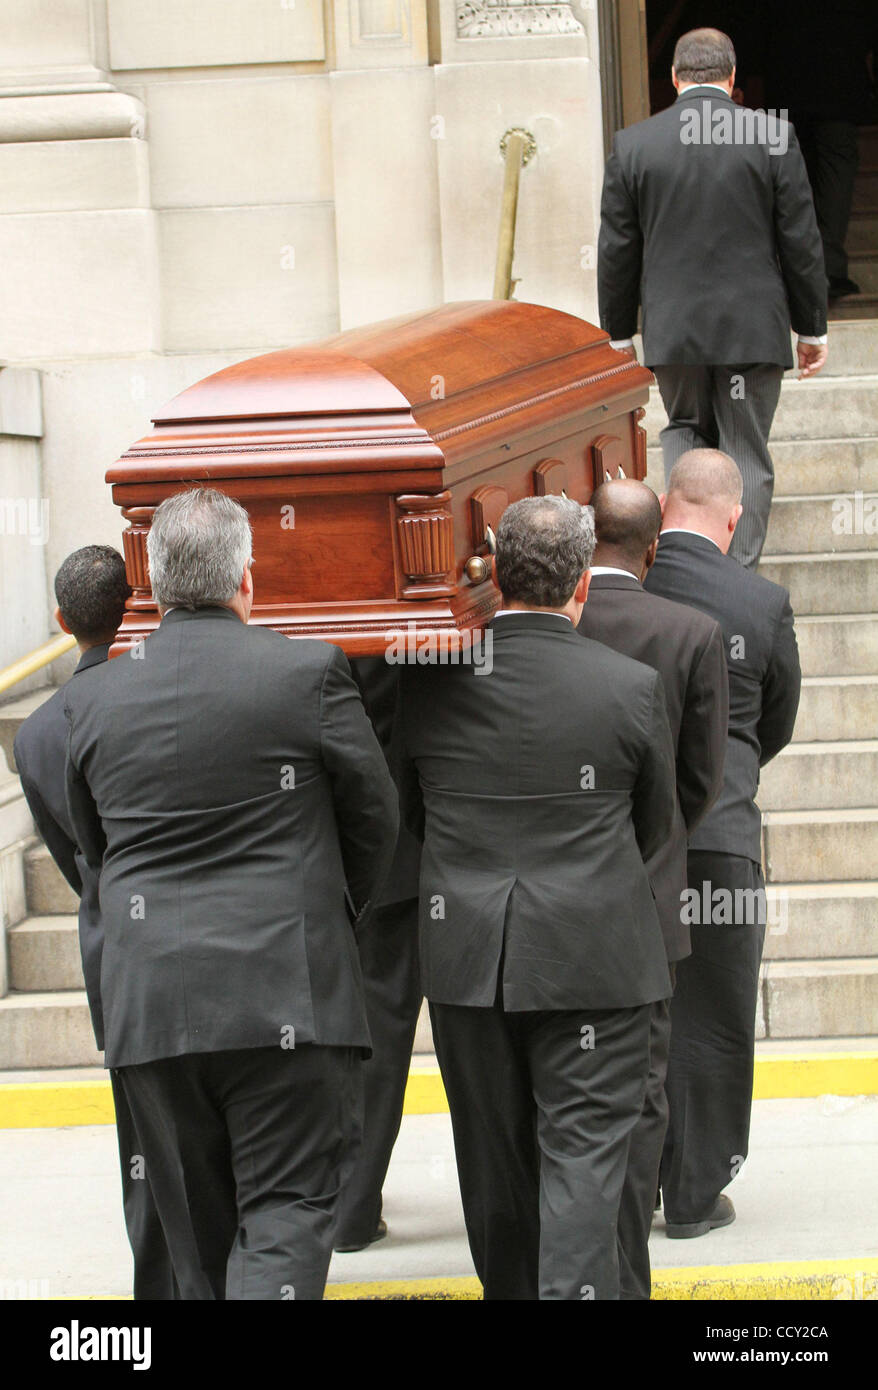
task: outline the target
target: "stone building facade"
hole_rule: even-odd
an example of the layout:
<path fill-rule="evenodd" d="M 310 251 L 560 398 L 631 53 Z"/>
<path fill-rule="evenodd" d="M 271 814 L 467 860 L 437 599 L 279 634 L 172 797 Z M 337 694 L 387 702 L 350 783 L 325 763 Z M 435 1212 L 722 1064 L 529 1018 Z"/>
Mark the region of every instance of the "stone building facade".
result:
<path fill-rule="evenodd" d="M 538 152 L 522 175 L 515 257 L 517 296 L 594 318 L 596 245 L 603 155 L 596 0 L 185 0 L 0 0 L 0 500 L 0 582 L 4 594 L 0 667 L 48 636 L 52 575 L 69 550 L 92 541 L 120 542 L 121 522 L 102 477 L 109 463 L 148 428 L 151 412 L 185 385 L 235 359 L 312 340 L 350 326 L 491 293 L 503 178 L 500 140 L 508 128 L 522 125 L 534 135 Z"/>

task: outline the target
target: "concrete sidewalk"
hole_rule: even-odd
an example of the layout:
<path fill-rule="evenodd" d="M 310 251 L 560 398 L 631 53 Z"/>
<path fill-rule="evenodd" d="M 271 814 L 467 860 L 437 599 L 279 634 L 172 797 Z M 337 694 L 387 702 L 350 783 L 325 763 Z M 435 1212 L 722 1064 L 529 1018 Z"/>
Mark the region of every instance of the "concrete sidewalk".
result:
<path fill-rule="evenodd" d="M 736 1224 L 696 1240 L 670 1242 L 658 1216 L 650 1245 L 655 1270 L 784 1261 L 846 1260 L 852 1271 L 878 1256 L 878 1096 L 755 1101 L 750 1158 L 729 1190 L 739 1212 Z M 123 1227 L 115 1131 L 110 1125 L 0 1130 L 0 1295 L 61 1298 L 130 1297 L 131 1259 Z M 473 1275 L 463 1224 L 448 1115 L 406 1116 L 384 1191 L 389 1237 L 362 1253 L 333 1257 L 329 1282 L 339 1284 Z"/>

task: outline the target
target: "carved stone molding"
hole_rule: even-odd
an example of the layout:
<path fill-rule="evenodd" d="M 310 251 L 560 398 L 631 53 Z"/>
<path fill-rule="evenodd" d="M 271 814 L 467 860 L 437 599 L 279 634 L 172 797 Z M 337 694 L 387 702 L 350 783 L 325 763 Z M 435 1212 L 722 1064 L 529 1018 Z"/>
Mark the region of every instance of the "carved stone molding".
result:
<path fill-rule="evenodd" d="M 0 143 L 44 142 L 125 138 L 146 139 L 145 108 L 139 100 L 121 91 L 63 92 L 52 95 L 16 96 L 5 97 L 0 105 Z"/>
<path fill-rule="evenodd" d="M 566 0 L 557 0 L 553 3 L 533 3 L 528 0 L 460 0 L 457 7 L 457 38 L 462 39 L 533 36 L 583 36 L 585 31 Z"/>

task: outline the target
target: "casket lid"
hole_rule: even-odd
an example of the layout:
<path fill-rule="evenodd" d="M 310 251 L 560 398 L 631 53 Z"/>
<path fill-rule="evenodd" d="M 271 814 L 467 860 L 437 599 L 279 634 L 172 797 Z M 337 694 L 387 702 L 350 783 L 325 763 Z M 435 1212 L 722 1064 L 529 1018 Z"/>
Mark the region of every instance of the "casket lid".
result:
<path fill-rule="evenodd" d="M 631 358 L 615 352 L 602 330 L 572 315 L 541 305 L 498 300 L 456 303 L 343 332 L 314 345 L 272 352 L 231 365 L 188 388 L 157 413 L 153 431 L 128 450 L 106 475 L 110 483 L 191 481 L 247 475 L 356 474 L 404 469 L 431 472 L 507 440 L 570 419 L 638 405 L 652 377 Z"/>

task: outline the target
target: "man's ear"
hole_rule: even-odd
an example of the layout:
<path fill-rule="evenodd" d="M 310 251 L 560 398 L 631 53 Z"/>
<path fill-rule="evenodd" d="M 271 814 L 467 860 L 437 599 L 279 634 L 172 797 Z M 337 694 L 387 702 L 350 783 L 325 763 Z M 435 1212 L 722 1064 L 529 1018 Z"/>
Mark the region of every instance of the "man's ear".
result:
<path fill-rule="evenodd" d="M 671 80 L 675 90 L 679 91 L 680 84 L 679 83 L 674 66 L 672 64 L 671 71 Z"/>
<path fill-rule="evenodd" d="M 644 576 L 651 569 L 656 557 L 658 542 L 657 536 L 648 549 L 644 558 L 644 563 L 643 572 Z"/>
<path fill-rule="evenodd" d="M 585 604 L 591 580 L 591 571 L 587 569 L 581 577 L 574 592 L 573 598 L 576 603 Z"/>
<path fill-rule="evenodd" d="M 253 579 L 249 564 L 244 567 L 240 589 L 245 596 L 253 595 Z"/>
<path fill-rule="evenodd" d="M 732 535 L 743 513 L 743 507 L 741 503 L 738 503 L 734 508 L 729 519 L 729 530 Z"/>
<path fill-rule="evenodd" d="M 64 619 L 59 608 L 57 606 L 54 611 L 54 619 L 62 630 L 69 635 L 73 635 L 70 628 Z"/>
<path fill-rule="evenodd" d="M 667 499 L 667 493 L 661 493 L 658 498 L 660 506 L 662 517 L 664 519 L 665 512 Z"/>
<path fill-rule="evenodd" d="M 497 580 L 497 574 L 496 555 L 492 554 L 490 568 L 491 579 L 494 585 L 499 588 Z"/>

